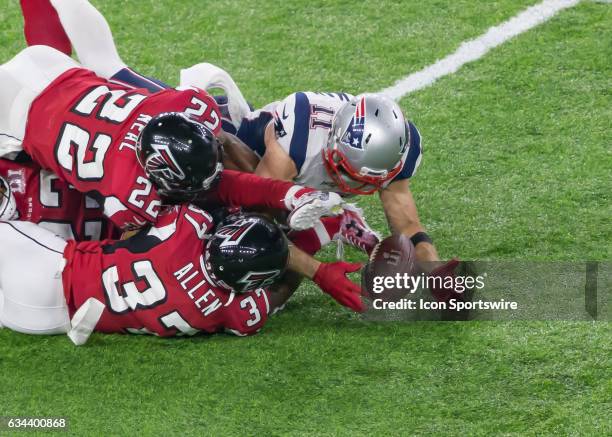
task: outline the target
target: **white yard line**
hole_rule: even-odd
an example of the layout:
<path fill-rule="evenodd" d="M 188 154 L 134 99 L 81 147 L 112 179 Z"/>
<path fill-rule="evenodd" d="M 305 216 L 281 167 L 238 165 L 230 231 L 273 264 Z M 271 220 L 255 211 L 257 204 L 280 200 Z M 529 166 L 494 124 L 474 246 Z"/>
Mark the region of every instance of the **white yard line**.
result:
<path fill-rule="evenodd" d="M 453 73 L 467 63 L 477 60 L 486 54 L 489 50 L 502 44 L 506 41 L 548 20 L 560 11 L 577 5 L 581 0 L 545 0 L 526 9 L 512 18 L 496 26 L 489 28 L 487 32 L 477 38 L 463 42 L 455 52 L 429 66 L 417 72 L 411 74 L 400 80 L 390 87 L 379 91 L 396 100 L 414 91 L 427 87 L 440 78 Z"/>

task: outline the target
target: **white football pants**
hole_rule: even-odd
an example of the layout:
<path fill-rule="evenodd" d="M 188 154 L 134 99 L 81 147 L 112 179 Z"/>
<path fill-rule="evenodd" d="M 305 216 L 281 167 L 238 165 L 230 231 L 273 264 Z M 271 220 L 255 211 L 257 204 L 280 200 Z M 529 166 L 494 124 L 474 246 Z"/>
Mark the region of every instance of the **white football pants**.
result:
<path fill-rule="evenodd" d="M 64 296 L 62 282 L 62 272 L 64 264 L 63 251 L 67 243 L 52 233 L 32 223 L 16 221 L 12 222 L 0 222 L 0 325 L 18 332 L 29 334 L 66 334 L 71 328 L 69 313 Z"/>
<path fill-rule="evenodd" d="M 10 158 L 23 149 L 21 145 L 24 136 L 29 108 L 36 97 L 55 79 L 68 70 L 79 66 L 72 58 L 50 47 L 44 46 L 30 46 L 23 50 L 8 62 L 0 66 L 0 157 Z"/>
<path fill-rule="evenodd" d="M 69 38 L 79 60 L 84 67 L 94 71 L 99 77 L 110 78 L 127 66 L 120 57 L 114 42 L 111 30 L 104 16 L 87 0 L 51 0 L 51 3 L 56 10 L 63 28 Z"/>
<path fill-rule="evenodd" d="M 238 130 L 243 119 L 249 116 L 251 112 L 249 105 L 235 82 L 226 71 L 215 65 L 208 63 L 199 63 L 187 69 L 182 69 L 180 73 L 180 87 L 187 87 L 193 86 L 205 90 L 209 90 L 215 88 L 221 88 L 225 93 L 228 100 L 228 109 L 234 127 Z"/>

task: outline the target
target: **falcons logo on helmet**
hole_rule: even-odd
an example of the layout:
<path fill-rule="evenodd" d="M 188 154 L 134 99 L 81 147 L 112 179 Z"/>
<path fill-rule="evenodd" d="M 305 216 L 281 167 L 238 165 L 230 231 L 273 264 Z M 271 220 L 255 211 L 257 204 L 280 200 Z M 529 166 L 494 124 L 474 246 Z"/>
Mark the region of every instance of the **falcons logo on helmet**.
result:
<path fill-rule="evenodd" d="M 185 179 L 185 174 L 174 158 L 168 144 L 155 144 L 155 143 L 150 146 L 155 150 L 155 153 L 151 154 L 146 160 L 144 167 L 146 172 L 154 175 L 161 179 L 168 181 L 181 181 Z"/>
<path fill-rule="evenodd" d="M 265 288 L 272 285 L 281 272 L 280 270 L 269 270 L 271 271 L 255 272 L 249 272 L 242 278 L 237 282 L 244 285 L 241 291 L 243 292 L 256 290 L 261 288 Z"/>
<path fill-rule="evenodd" d="M 225 239 L 219 246 L 221 248 L 229 246 L 234 246 L 239 244 L 242 239 L 248 232 L 257 222 L 245 220 L 238 220 L 228 225 L 224 226 L 215 233 L 215 236 Z"/>

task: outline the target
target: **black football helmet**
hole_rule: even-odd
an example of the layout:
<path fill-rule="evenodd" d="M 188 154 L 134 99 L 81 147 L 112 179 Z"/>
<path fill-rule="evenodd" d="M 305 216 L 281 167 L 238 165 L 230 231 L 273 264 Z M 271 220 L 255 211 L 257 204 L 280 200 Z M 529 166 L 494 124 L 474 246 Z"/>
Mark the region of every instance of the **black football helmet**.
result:
<path fill-rule="evenodd" d="M 141 132 L 136 149 L 138 159 L 147 176 L 156 187 L 160 195 L 171 200 L 182 202 L 192 200 L 200 193 L 209 189 L 217 182 L 223 168 L 221 161 L 221 146 L 212 132 L 205 126 L 192 119 L 186 114 L 177 112 L 161 113 L 152 118 Z"/>
<path fill-rule="evenodd" d="M 279 227 L 269 219 L 262 215 L 238 213 L 228 216 L 217 228 L 207 247 L 206 258 L 206 268 L 212 280 L 229 291 L 243 293 L 269 287 L 277 281 L 285 271 L 288 262 L 289 254 L 287 239 Z"/>

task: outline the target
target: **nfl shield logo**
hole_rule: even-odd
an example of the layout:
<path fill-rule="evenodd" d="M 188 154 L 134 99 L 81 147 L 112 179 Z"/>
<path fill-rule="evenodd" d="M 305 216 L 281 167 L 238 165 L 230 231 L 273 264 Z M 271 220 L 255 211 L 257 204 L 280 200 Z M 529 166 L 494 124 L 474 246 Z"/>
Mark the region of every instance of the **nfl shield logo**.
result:
<path fill-rule="evenodd" d="M 25 172 L 23 168 L 18 170 L 8 170 L 7 175 L 7 181 L 9 185 L 12 192 L 14 193 L 25 194 L 26 190 L 26 183 Z"/>

